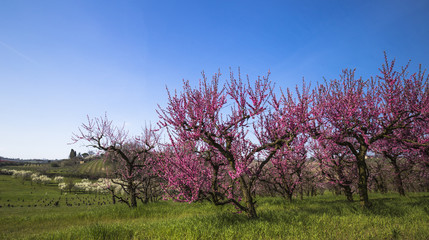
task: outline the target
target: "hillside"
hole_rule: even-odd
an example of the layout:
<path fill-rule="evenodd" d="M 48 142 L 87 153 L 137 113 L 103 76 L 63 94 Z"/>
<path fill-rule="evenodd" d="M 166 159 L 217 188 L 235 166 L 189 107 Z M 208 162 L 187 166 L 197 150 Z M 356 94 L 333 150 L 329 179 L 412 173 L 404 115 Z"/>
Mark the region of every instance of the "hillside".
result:
<path fill-rule="evenodd" d="M 79 165 L 77 168 L 78 168 L 78 172 L 84 175 L 95 175 L 99 176 L 106 175 L 106 173 L 109 169 L 109 166 L 105 163 L 103 159 L 94 159 L 96 160 L 92 160 Z"/>

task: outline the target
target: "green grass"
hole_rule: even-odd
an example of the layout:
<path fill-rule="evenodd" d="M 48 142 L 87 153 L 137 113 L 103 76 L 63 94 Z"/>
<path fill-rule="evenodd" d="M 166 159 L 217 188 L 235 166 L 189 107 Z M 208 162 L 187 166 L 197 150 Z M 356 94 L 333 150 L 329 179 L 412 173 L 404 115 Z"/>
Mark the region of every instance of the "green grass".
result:
<path fill-rule="evenodd" d="M 29 171 L 58 176 L 73 177 L 82 177 L 94 179 L 105 177 L 107 172 L 109 171 L 110 165 L 105 163 L 103 159 L 93 159 L 82 164 L 78 162 L 74 163 L 70 165 L 59 167 L 52 167 L 50 163 L 40 164 L 28 164 L 17 166 L 6 166 L 0 167 L 6 169 L 27 170 Z M 61 161 L 56 164 L 61 165 Z"/>
<path fill-rule="evenodd" d="M 78 167 L 80 173 L 87 174 L 105 174 L 106 172 L 106 167 L 103 159 L 96 159 L 98 160 L 93 160 L 83 164 Z"/>
<path fill-rule="evenodd" d="M 249 220 L 242 214 L 238 214 L 232 206 L 215 207 L 207 203 L 197 203 L 191 204 L 166 201 L 144 205 L 140 203 L 137 209 L 130 209 L 122 204 L 113 204 L 84 206 L 34 207 L 0 207 L 0 239 L 429 239 L 429 193 L 414 193 L 402 199 L 393 193 L 384 195 L 376 194 L 370 195 L 374 207 L 369 210 L 362 210 L 357 203 L 348 203 L 343 196 L 336 196 L 328 194 L 296 201 L 291 204 L 280 198 L 258 198 L 259 219 Z M 28 186 L 9 176 L 0 176 L 0 204 L 3 204 L 6 198 L 18 198 L 17 193 L 23 198 L 34 199 L 38 196 L 46 194 L 55 198 L 60 196 L 58 191 L 51 186 L 39 186 L 34 189 L 33 194 L 27 194 Z M 88 198 L 92 195 L 80 195 Z"/>

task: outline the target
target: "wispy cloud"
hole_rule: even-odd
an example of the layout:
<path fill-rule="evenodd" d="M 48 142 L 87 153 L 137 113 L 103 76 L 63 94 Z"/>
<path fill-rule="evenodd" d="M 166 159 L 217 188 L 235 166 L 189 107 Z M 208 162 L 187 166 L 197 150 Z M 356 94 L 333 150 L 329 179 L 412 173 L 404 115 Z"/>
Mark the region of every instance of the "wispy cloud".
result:
<path fill-rule="evenodd" d="M 32 63 L 37 63 L 34 60 L 21 52 L 17 50 L 13 47 L 8 44 L 7 44 L 4 42 L 0 41 L 0 45 L 11 51 L 19 56 L 24 59 Z"/>

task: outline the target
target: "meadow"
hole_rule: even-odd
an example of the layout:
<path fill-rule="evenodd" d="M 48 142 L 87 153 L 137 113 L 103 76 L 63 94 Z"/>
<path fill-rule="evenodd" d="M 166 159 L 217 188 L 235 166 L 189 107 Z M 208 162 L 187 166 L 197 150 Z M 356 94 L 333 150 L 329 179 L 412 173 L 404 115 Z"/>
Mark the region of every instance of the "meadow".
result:
<path fill-rule="evenodd" d="M 396 193 L 382 194 L 370 194 L 374 206 L 369 210 L 360 209 L 358 202 L 349 204 L 343 196 L 338 196 L 328 193 L 295 201 L 290 203 L 281 198 L 257 198 L 259 219 L 249 220 L 231 206 L 216 207 L 208 203 L 181 203 L 169 201 L 141 204 L 135 209 L 130 209 L 124 204 L 112 204 L 108 195 L 83 193 L 62 194 L 54 184 L 46 185 L 31 184 L 5 175 L 0 175 L 0 239 L 429 239 L 429 193 L 409 193 L 407 197 L 400 198 Z"/>

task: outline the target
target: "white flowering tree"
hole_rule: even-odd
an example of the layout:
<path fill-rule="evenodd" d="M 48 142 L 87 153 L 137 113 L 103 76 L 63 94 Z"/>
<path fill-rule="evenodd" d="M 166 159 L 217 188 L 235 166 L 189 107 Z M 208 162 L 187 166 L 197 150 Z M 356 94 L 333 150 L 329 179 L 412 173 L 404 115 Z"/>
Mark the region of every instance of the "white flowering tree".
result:
<path fill-rule="evenodd" d="M 22 182 L 23 184 L 25 180 L 31 180 L 31 175 L 34 173 L 30 171 L 20 170 L 11 170 L 12 172 L 12 177 L 14 178 L 18 178 L 22 180 Z"/>
<path fill-rule="evenodd" d="M 40 185 L 40 184 L 44 184 L 45 185 L 51 182 L 52 180 L 52 179 L 45 175 L 41 175 L 38 173 L 33 173 L 31 176 L 31 181 L 36 183 Z"/>
<path fill-rule="evenodd" d="M 62 176 L 56 176 L 53 180 L 55 183 L 59 183 L 64 182 L 64 177 Z"/>

